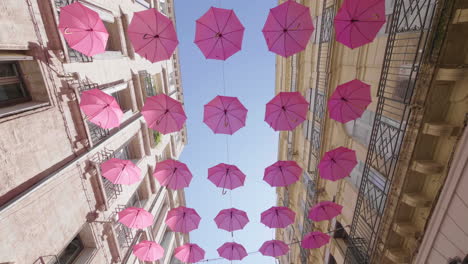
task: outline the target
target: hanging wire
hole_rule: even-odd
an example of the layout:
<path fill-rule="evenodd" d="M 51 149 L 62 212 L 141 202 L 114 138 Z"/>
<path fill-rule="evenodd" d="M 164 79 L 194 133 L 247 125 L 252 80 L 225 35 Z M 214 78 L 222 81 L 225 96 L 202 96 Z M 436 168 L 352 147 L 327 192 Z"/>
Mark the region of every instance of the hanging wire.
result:
<path fill-rule="evenodd" d="M 326 232 L 324 233 L 327 234 L 334 233 L 334 232 L 345 229 L 346 228 L 350 227 L 350 225 L 346 225 L 346 226 L 339 228 Z M 208 262 L 220 260 L 222 260 L 225 258 L 219 257 L 217 258 L 206 259 L 198 262 Z M 250 255 L 260 253 L 260 252 L 258 249 L 257 251 L 253 251 L 247 252 L 247 255 Z M 287 246 L 297 244 L 302 242 L 302 240 L 299 240 L 297 241 L 286 244 L 289 245 Z"/>

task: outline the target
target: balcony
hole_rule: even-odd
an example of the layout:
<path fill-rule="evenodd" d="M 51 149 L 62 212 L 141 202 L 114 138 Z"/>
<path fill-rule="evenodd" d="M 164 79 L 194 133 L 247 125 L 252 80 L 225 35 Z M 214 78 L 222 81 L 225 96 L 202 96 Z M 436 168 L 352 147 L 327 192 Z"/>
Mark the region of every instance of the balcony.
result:
<path fill-rule="evenodd" d="M 153 76 L 146 71 L 141 71 L 138 73 L 143 88 L 147 98 L 148 97 L 154 96 L 158 93 L 158 89 L 156 85 L 156 81 L 154 80 L 154 76 Z"/>

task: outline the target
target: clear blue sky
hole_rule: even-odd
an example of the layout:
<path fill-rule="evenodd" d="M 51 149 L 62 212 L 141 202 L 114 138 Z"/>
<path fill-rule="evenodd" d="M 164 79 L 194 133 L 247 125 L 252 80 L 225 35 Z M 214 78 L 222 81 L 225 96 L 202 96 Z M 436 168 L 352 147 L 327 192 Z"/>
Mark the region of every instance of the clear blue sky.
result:
<path fill-rule="evenodd" d="M 230 163 L 238 166 L 247 176 L 245 186 L 232 191 L 232 202 L 234 207 L 246 211 L 251 221 L 243 230 L 234 232 L 235 241 L 244 245 L 247 251 L 257 251 L 264 241 L 273 239 L 274 232 L 260 223 L 260 213 L 274 205 L 276 200 L 275 190 L 262 180 L 264 168 L 275 162 L 277 158 L 278 135 L 264 121 L 265 105 L 274 95 L 275 81 L 275 55 L 269 52 L 261 31 L 269 10 L 276 5 L 277 0 L 263 0 L 259 1 L 245 0 L 176 0 L 175 5 L 183 87 L 184 88 L 185 108 L 187 114 L 188 142 L 180 159 L 188 165 L 194 176 L 190 186 L 186 191 L 187 205 L 196 209 L 202 218 L 199 229 L 190 233 L 191 241 L 205 249 L 207 258 L 219 257 L 216 249 L 224 243 L 232 241 L 230 233 L 218 229 L 213 219 L 220 210 L 231 207 L 230 194 L 221 195 L 221 189 L 215 187 L 207 178 L 207 169 L 221 162 L 227 163 L 226 137 L 229 137 Z M 223 95 L 222 61 L 206 60 L 201 52 L 193 42 L 195 31 L 195 21 L 207 11 L 212 6 L 233 9 L 246 29 L 244 34 L 243 49 L 224 62 L 226 86 L 226 95 L 239 97 L 242 103 L 248 108 L 247 125 L 231 136 L 215 134 L 203 123 L 203 106 L 217 95 Z M 273 258 L 254 253 L 238 263 L 253 263 L 262 264 L 275 263 Z M 210 263 L 230 263 L 229 261 L 221 260 Z"/>

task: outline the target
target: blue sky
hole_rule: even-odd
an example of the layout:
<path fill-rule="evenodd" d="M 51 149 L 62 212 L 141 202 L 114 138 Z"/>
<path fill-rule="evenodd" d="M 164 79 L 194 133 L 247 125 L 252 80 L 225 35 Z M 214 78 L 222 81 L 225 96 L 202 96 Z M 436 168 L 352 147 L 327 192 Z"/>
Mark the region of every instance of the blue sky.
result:
<path fill-rule="evenodd" d="M 243 230 L 234 232 L 234 240 L 244 245 L 247 251 L 257 251 L 264 241 L 273 239 L 274 232 L 260 223 L 260 213 L 274 205 L 276 200 L 275 190 L 262 180 L 264 168 L 277 161 L 277 149 L 278 135 L 264 121 L 265 105 L 274 95 L 275 81 L 275 55 L 269 52 L 261 31 L 269 10 L 276 5 L 277 1 L 225 0 L 176 0 L 175 5 L 183 87 L 184 88 L 185 108 L 187 115 L 188 141 L 180 160 L 187 163 L 194 176 L 190 187 L 186 189 L 187 205 L 196 209 L 202 218 L 199 229 L 190 233 L 191 241 L 205 249 L 207 258 L 218 258 L 216 249 L 224 243 L 232 241 L 230 233 L 218 229 L 213 219 L 220 210 L 232 207 L 229 193 L 223 196 L 220 189 L 215 187 L 207 178 L 207 169 L 221 162 L 227 163 L 226 137 L 229 142 L 229 163 L 236 165 L 247 175 L 245 186 L 232 191 L 232 201 L 233 207 L 246 211 L 251 221 Z M 215 134 L 203 123 L 203 106 L 217 95 L 223 95 L 223 84 L 222 75 L 223 61 L 206 60 L 201 52 L 193 42 L 195 33 L 195 21 L 207 11 L 211 6 L 233 9 L 246 29 L 244 34 L 243 49 L 224 62 L 226 89 L 226 95 L 239 97 L 240 101 L 248 108 L 247 125 L 231 136 Z M 235 263 L 275 263 L 273 258 L 263 256 L 257 253 Z M 212 263 L 231 263 L 224 259 Z"/>

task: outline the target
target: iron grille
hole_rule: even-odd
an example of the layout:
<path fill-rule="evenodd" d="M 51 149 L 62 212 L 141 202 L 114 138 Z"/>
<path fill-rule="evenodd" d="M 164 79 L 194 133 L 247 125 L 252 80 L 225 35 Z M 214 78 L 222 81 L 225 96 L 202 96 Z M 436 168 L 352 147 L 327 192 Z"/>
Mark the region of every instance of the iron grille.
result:
<path fill-rule="evenodd" d="M 379 245 L 383 245 L 382 236 L 382 214 L 385 210 L 388 192 L 392 184 L 400 153 L 400 149 L 407 126 L 410 113 L 410 104 L 422 61 L 427 49 L 429 37 L 437 4 L 451 2 L 449 1 L 425 0 L 396 0 L 394 6 L 388 38 L 378 90 L 378 102 L 360 187 L 350 233 L 350 246 L 346 253 L 345 263 L 377 263 L 380 249 Z M 383 181 L 375 181 L 372 168 L 374 168 L 382 174 Z M 373 199 L 367 199 L 372 195 Z"/>
<path fill-rule="evenodd" d="M 121 249 L 125 251 L 126 250 L 131 246 L 132 246 L 132 242 L 134 241 L 134 237 L 131 229 L 123 224 L 119 223 L 115 226 L 116 237 L 117 235 L 117 240 Z M 117 208 L 118 211 L 124 210 L 126 207 L 120 204 Z"/>
<path fill-rule="evenodd" d="M 101 141 L 108 136 L 109 136 L 110 133 L 108 129 L 101 128 L 101 127 L 93 123 L 88 120 L 86 120 L 88 127 L 90 135 L 91 141 L 95 144 L 99 143 Z M 99 85 L 95 83 L 92 83 L 87 80 L 85 80 L 80 83 L 80 88 L 79 86 L 78 90 L 80 94 L 86 91 L 94 89 L 99 89 Z M 120 101 L 119 104 L 120 106 Z"/>
<path fill-rule="evenodd" d="M 147 97 L 154 96 L 156 95 L 156 87 L 154 83 L 154 81 L 151 75 L 146 71 L 141 71 L 139 72 L 140 78 L 143 78 L 146 94 Z"/>
<path fill-rule="evenodd" d="M 325 120 L 326 106 L 325 102 L 328 95 L 329 70 L 333 39 L 333 22 L 336 6 L 335 0 L 332 5 L 327 7 L 327 1 L 323 1 L 318 50 L 316 69 L 317 74 L 316 78 L 315 87 L 311 92 L 311 98 L 314 98 L 309 107 L 312 112 L 312 119 L 310 131 L 311 136 L 309 148 L 308 168 L 307 170 L 311 178 L 311 185 L 316 187 L 317 175 L 316 166 L 321 154 L 321 145 L 323 133 L 323 129 Z M 316 197 L 312 196 L 312 204 L 315 204 Z M 312 91 L 314 94 L 312 97 Z"/>
<path fill-rule="evenodd" d="M 73 49 L 66 42 L 66 46 L 70 60 L 73 62 L 91 62 L 93 61 L 92 57 L 87 56 Z M 77 1 L 75 0 L 55 0 L 54 3 L 58 14 L 60 15 L 60 8 L 73 3 Z"/>

